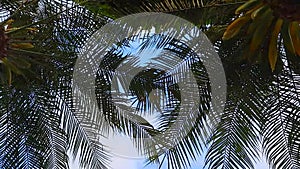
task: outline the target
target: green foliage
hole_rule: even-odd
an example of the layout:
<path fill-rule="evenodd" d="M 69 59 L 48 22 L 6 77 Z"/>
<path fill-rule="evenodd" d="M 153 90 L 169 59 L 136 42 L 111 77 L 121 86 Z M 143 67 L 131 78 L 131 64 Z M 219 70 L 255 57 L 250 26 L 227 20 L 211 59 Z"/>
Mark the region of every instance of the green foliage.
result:
<path fill-rule="evenodd" d="M 108 168 L 108 156 L 104 149 L 85 131 L 83 131 L 81 125 L 73 114 L 73 104 L 71 94 L 71 83 L 73 66 L 76 60 L 76 54 L 90 33 L 106 22 L 106 19 L 100 18 L 75 4 L 69 1 L 43 0 L 39 1 L 28 1 L 21 3 L 18 1 L 1 1 L 0 13 L 1 27 L 13 20 L 10 26 L 11 30 L 4 32 L 9 39 L 7 47 L 7 55 L 1 58 L 1 65 L 0 74 L 5 74 L 5 69 L 9 68 L 11 70 L 9 81 L 3 76 L 0 88 L 0 114 L 1 120 L 0 149 L 1 153 L 0 160 L 0 168 L 68 168 L 69 159 L 67 153 L 68 149 L 75 154 L 80 154 L 80 165 L 92 168 Z M 15 44 L 20 44 L 19 42 L 32 44 L 35 48 L 17 48 Z M 91 19 L 96 22 L 92 24 Z"/>
<path fill-rule="evenodd" d="M 155 162 L 164 163 L 171 169 L 189 168 L 191 162 L 201 155 L 204 148 L 209 148 L 206 157 L 206 165 L 210 168 L 253 168 L 260 152 L 259 145 L 262 144 L 263 153 L 271 167 L 289 169 L 300 168 L 299 111 L 300 74 L 299 41 L 299 24 L 269 14 L 274 7 L 261 8 L 261 3 L 255 0 L 247 3 L 238 9 L 237 13 L 243 12 L 240 16 L 235 16 L 235 10 L 245 2 L 237 1 L 159 0 L 137 1 L 133 0 L 107 1 L 74 1 L 78 4 L 65 0 L 37 0 L 29 1 L 5 0 L 0 2 L 1 46 L 8 46 L 0 52 L 0 73 L 2 81 L 0 88 L 0 168 L 68 168 L 69 158 L 66 151 L 70 151 L 74 156 L 79 155 L 80 167 L 93 168 L 109 168 L 110 154 L 98 139 L 97 133 L 110 127 L 116 130 L 134 138 L 151 138 L 149 143 L 142 139 L 132 139 L 140 151 L 147 154 L 149 163 Z M 219 124 L 211 130 L 207 128 L 207 117 L 211 99 L 210 82 L 202 62 L 194 60 L 191 49 L 184 44 L 178 45 L 175 39 L 167 42 L 172 46 L 168 50 L 173 53 L 168 59 L 177 56 L 190 61 L 178 67 L 191 66 L 197 82 L 203 93 L 200 92 L 201 106 L 195 109 L 200 112 L 196 118 L 196 123 L 186 135 L 183 140 L 170 149 L 165 150 L 163 146 L 158 146 L 154 136 L 170 128 L 178 116 L 181 100 L 179 87 L 174 84 L 169 72 L 151 69 L 139 73 L 130 84 L 130 92 L 135 96 L 138 114 L 118 111 L 112 102 L 109 79 L 115 74 L 122 73 L 115 70 L 119 63 L 127 56 L 115 49 L 108 52 L 100 65 L 96 80 L 96 89 L 97 103 L 104 116 L 100 118 L 93 119 L 95 123 L 104 124 L 100 127 L 92 127 L 91 122 L 80 120 L 91 113 L 87 111 L 76 112 L 75 104 L 86 104 L 87 99 L 80 103 L 74 102 L 72 94 L 72 72 L 78 53 L 89 36 L 111 19 L 134 13 L 151 12 L 165 12 L 185 18 L 201 28 L 212 41 L 221 58 L 226 72 L 228 85 L 227 102 Z M 142 113 L 153 109 L 149 95 L 153 89 L 160 89 L 169 94 L 167 100 L 169 108 L 159 116 L 159 127 L 156 129 L 142 117 Z M 144 48 L 156 47 L 166 42 L 164 38 L 149 37 L 148 43 L 142 44 Z M 119 42 L 119 47 L 128 45 L 128 41 Z M 228 41 L 222 41 L 223 33 Z M 12 28 L 5 31 L 4 26 Z M 264 27 L 268 21 L 268 30 Z"/>
<path fill-rule="evenodd" d="M 300 55 L 300 32 L 299 21 L 298 17 L 299 13 L 296 12 L 291 15 L 288 7 L 292 5 L 294 6 L 300 6 L 296 3 L 291 1 L 287 1 L 287 4 L 274 0 L 269 1 L 257 0 L 249 0 L 242 5 L 237 9 L 235 13 L 241 15 L 231 23 L 227 28 L 223 36 L 223 40 L 227 40 L 232 38 L 242 32 L 241 28 L 249 25 L 247 33 L 250 37 L 249 53 L 243 57 L 250 58 L 255 54 L 259 54 L 263 51 L 268 51 L 268 58 L 270 67 L 273 72 L 275 70 L 278 57 L 278 42 L 282 39 L 287 50 L 292 53 L 296 55 Z"/>

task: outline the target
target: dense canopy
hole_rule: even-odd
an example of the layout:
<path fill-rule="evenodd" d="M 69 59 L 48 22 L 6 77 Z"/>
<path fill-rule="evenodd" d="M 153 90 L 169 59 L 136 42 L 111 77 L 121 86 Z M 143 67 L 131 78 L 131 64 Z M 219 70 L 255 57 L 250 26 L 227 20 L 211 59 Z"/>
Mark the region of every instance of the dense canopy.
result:
<path fill-rule="evenodd" d="M 299 0 L 250 0 L 246 1 L 236 0 L 100 0 L 0 0 L 0 169 L 19 168 L 68 168 L 72 157 L 78 156 L 81 168 L 109 169 L 112 154 L 99 139 L 108 128 L 131 137 L 138 150 L 147 155 L 147 162 L 165 164 L 171 169 L 190 168 L 191 162 L 201 155 L 205 155 L 205 165 L 212 169 L 221 168 L 228 169 L 253 168 L 262 151 L 271 168 L 294 169 L 300 168 L 300 25 Z M 78 105 L 90 103 L 88 98 L 82 98 L 81 103 L 74 99 L 73 76 L 74 66 L 78 57 L 84 50 L 84 46 L 91 35 L 108 23 L 121 17 L 141 12 L 161 12 L 174 15 L 185 19 L 197 26 L 208 38 L 212 43 L 222 62 L 226 76 L 227 93 L 224 111 L 220 112 L 220 122 L 212 128 L 207 127 L 212 94 L 210 81 L 203 63 L 195 58 L 195 53 L 187 44 L 157 34 L 144 36 L 138 46 L 142 49 L 163 49 L 172 53 L 164 62 L 160 62 L 161 67 L 167 67 L 175 55 L 186 62 L 178 66 L 184 70 L 189 66 L 196 80 L 201 103 L 195 110 L 199 112 L 195 118 L 196 122 L 180 142 L 173 147 L 167 149 L 162 145 L 157 144 L 154 136 L 169 129 L 179 116 L 178 112 L 185 99 L 180 97 L 182 92 L 168 72 L 157 69 L 150 69 L 139 72 L 130 83 L 129 92 L 134 103 L 135 112 L 121 112 L 113 104 L 111 77 L 119 73 L 116 69 L 120 63 L 130 57 L 130 46 L 137 42 L 138 37 L 130 37 L 115 43 L 105 55 L 99 66 L 95 80 L 95 94 L 101 114 L 93 116 L 89 110 L 77 110 Z M 143 117 L 144 113 L 153 111 L 153 107 L 160 108 L 160 101 L 152 101 L 162 97 L 166 107 L 157 119 L 158 126 L 153 125 Z M 161 97 L 153 94 L 152 90 L 159 90 Z"/>

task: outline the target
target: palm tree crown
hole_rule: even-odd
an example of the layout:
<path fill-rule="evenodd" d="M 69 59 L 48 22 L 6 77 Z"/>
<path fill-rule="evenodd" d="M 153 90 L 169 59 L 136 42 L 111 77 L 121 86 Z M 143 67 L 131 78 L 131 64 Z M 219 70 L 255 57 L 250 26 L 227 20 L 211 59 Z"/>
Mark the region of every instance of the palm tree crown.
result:
<path fill-rule="evenodd" d="M 0 75 L 1 79 L 0 92 L 0 168 L 69 168 L 69 151 L 74 157 L 78 156 L 81 168 L 109 169 L 111 153 L 98 139 L 110 129 L 130 136 L 140 152 L 145 153 L 149 163 L 165 164 L 172 169 L 189 168 L 192 162 L 207 149 L 205 164 L 208 168 L 253 168 L 261 152 L 260 146 L 271 168 L 300 169 L 300 113 L 300 51 L 300 34 L 298 2 L 291 0 L 252 0 L 246 1 L 232 0 L 146 0 L 142 1 L 128 0 L 103 1 L 59 0 L 1 0 L 0 5 Z M 165 36 L 156 34 L 150 35 L 129 37 L 117 42 L 106 53 L 97 70 L 95 81 L 96 106 L 100 107 L 101 115 L 92 117 L 90 110 L 78 109 L 78 105 L 89 104 L 89 98 L 74 99 L 74 82 L 73 73 L 76 60 L 85 50 L 85 43 L 98 29 L 117 18 L 138 12 L 162 12 L 178 16 L 191 22 L 207 35 L 221 59 L 226 74 L 227 88 L 226 100 L 223 112 L 218 112 L 220 120 L 218 124 L 209 129 L 209 123 L 212 95 L 211 81 L 203 62 L 197 60 L 195 52 L 186 44 L 177 39 L 169 39 Z M 158 63 L 162 67 L 167 66 L 177 56 L 186 62 L 179 65 L 184 71 L 186 67 L 190 67 L 197 83 L 197 91 L 193 92 L 199 94 L 200 106 L 195 108 L 198 114 L 192 117 L 196 122 L 180 141 L 175 146 L 168 148 L 156 140 L 155 136 L 171 128 L 180 115 L 178 113 L 184 101 L 180 88 L 170 73 L 161 69 L 147 69 L 136 74 L 130 83 L 129 88 L 135 112 L 122 112 L 113 104 L 112 77 L 117 74 L 122 87 L 122 72 L 117 69 L 121 62 L 131 57 L 128 48 L 139 39 L 139 50 L 162 49 L 169 52 L 168 60 Z M 154 108 L 160 108 L 162 102 L 154 102 L 156 96 L 163 98 L 166 105 L 158 117 L 158 125 L 154 126 L 143 117 L 144 112 L 153 112 Z M 129 64 L 135 65 L 137 60 L 130 60 Z"/>

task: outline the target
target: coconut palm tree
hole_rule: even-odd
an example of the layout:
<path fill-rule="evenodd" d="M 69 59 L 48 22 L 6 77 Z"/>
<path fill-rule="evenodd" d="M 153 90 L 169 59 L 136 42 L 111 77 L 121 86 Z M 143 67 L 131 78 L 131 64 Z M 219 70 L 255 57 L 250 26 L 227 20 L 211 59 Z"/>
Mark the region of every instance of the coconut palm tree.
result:
<path fill-rule="evenodd" d="M 91 13 L 82 7 L 76 5 L 70 1 L 42 1 L 12 1 L 1 1 L 0 11 L 1 29 L 1 87 L 0 92 L 1 104 L 0 113 L 1 121 L 0 148 L 1 146 L 0 168 L 68 168 L 68 156 L 67 151 L 71 149 L 73 154 L 81 154 L 80 163 L 84 166 L 91 166 L 94 168 L 106 168 L 108 156 L 93 137 L 83 130 L 75 116 L 72 113 L 72 99 L 70 94 L 71 90 L 70 85 L 72 77 L 72 70 L 76 57 L 77 51 L 91 32 L 106 23 L 106 19 Z"/>
<path fill-rule="evenodd" d="M 292 12 L 284 13 L 285 6 L 282 2 L 264 1 L 254 2 L 230 1 L 182 0 L 178 1 L 168 0 L 138 1 L 127 0 L 119 1 L 84 1 L 76 0 L 76 4 L 69 1 L 46 0 L 32 1 L 1 1 L 1 29 L 0 33 L 1 71 L 2 82 L 0 100 L 1 119 L 0 168 L 68 168 L 68 149 L 74 156 L 79 155 L 81 166 L 89 168 L 108 168 L 109 154 L 97 137 L 100 129 L 92 125 L 90 121 L 81 120 L 91 112 L 76 112 L 76 104 L 85 104 L 74 102 L 72 95 L 72 73 L 76 57 L 85 41 L 93 32 L 112 19 L 133 13 L 149 11 L 170 13 L 187 19 L 199 27 L 212 41 L 222 61 L 227 77 L 227 101 L 219 124 L 209 131 L 205 127 L 211 92 L 205 84 L 210 84 L 201 62 L 189 62 L 198 83 L 205 92 L 201 93 L 202 105 L 198 108 L 199 116 L 195 117 L 197 122 L 181 141 L 170 149 L 157 148 L 156 139 L 146 143 L 141 139 L 135 140 L 137 147 L 148 144 L 146 151 L 150 162 L 167 163 L 168 168 L 188 168 L 193 160 L 207 147 L 206 164 L 209 168 L 254 168 L 255 160 L 259 159 L 260 143 L 270 166 L 274 168 L 299 168 L 299 133 L 299 111 L 300 59 L 297 52 L 297 15 Z M 149 96 L 152 90 L 159 89 L 168 94 L 169 109 L 162 113 L 159 118 L 159 127 L 155 128 L 139 114 L 119 112 L 113 105 L 110 90 L 111 81 L 109 80 L 119 63 L 128 57 L 120 48 L 130 45 L 134 38 L 124 40 L 106 54 L 98 72 L 96 80 L 96 90 L 97 102 L 104 116 L 97 123 L 106 121 L 108 125 L 103 127 L 110 127 L 135 138 L 153 138 L 157 134 L 171 127 L 178 116 L 178 108 L 181 102 L 180 91 L 167 72 L 151 69 L 140 72 L 130 84 L 130 91 L 135 98 L 137 111 L 151 111 Z M 145 48 L 156 47 L 163 43 L 169 44 L 168 49 L 179 57 L 191 59 L 194 55 L 186 55 L 192 51 L 188 46 L 181 44 L 172 39 L 167 42 L 164 37 L 148 36 L 146 42 L 140 45 Z M 245 34 L 251 29 L 262 30 L 265 22 L 270 22 L 271 34 L 262 32 Z M 279 32 L 280 18 L 287 28 L 282 27 L 282 33 Z M 295 30 L 294 35 L 286 34 L 287 30 Z M 287 35 L 291 43 L 286 43 Z M 289 0 L 288 6 L 295 3 Z M 265 15 L 270 15 L 272 19 L 268 19 Z M 264 10 L 271 11 L 264 15 Z M 262 33 L 260 37 L 255 34 Z"/>
<path fill-rule="evenodd" d="M 208 139 L 209 150 L 206 157 L 207 165 L 211 168 L 253 168 L 254 161 L 258 158 L 259 151 L 258 146 L 260 142 L 268 162 L 272 168 L 299 168 L 299 144 L 298 140 L 299 122 L 299 55 L 298 51 L 299 27 L 299 14 L 295 10 L 299 4 L 295 1 L 273 1 L 253 0 L 244 2 L 238 1 L 179 1 L 165 0 L 143 1 L 129 1 L 103 1 L 99 3 L 92 1 L 87 1 L 83 5 L 95 12 L 104 14 L 114 18 L 138 12 L 148 12 L 152 11 L 170 13 L 185 18 L 201 28 L 214 43 L 223 62 L 227 76 L 228 92 L 226 105 L 220 125 L 215 128 L 215 132 Z M 201 140 L 195 139 L 201 126 L 196 126 L 191 132 L 192 138 L 187 135 L 187 140 L 194 140 L 183 144 L 178 144 L 176 148 L 166 152 L 162 155 L 170 168 L 181 168 L 190 162 L 189 156 L 202 152 L 197 150 L 201 149 Z"/>

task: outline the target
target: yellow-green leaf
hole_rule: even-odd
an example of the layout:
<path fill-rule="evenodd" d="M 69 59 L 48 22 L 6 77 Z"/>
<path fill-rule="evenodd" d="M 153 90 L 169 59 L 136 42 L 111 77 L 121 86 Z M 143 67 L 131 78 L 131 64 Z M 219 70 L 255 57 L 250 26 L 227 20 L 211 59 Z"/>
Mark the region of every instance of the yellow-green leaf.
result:
<path fill-rule="evenodd" d="M 31 43 L 14 43 L 10 45 L 14 48 L 25 49 L 35 48 L 33 47 L 35 46 Z"/>
<path fill-rule="evenodd" d="M 284 45 L 287 50 L 288 51 L 292 53 L 292 54 L 296 54 L 293 44 L 290 29 L 290 23 L 287 21 L 285 21 L 283 25 L 283 26 L 282 30 L 283 29 L 282 33 Z"/>
<path fill-rule="evenodd" d="M 254 30 L 255 31 L 259 24 L 261 24 L 260 21 L 260 19 L 256 18 L 256 19 L 254 18 L 249 27 L 247 31 L 247 33 L 248 35 L 253 34 Z M 262 3 L 261 5 L 257 6 L 251 10 L 250 9 L 249 14 L 251 14 L 251 18 L 254 12 L 264 6 L 263 5 Z"/>
<path fill-rule="evenodd" d="M 252 0 L 245 2 L 245 3 L 236 9 L 235 14 L 239 14 L 243 11 L 244 11 L 248 10 L 252 8 L 260 3 L 260 0 Z"/>
<path fill-rule="evenodd" d="M 261 16 L 269 9 L 271 8 L 267 5 L 263 5 L 265 6 L 262 6 L 254 11 L 252 12 L 251 17 L 253 19 L 254 19 Z"/>
<path fill-rule="evenodd" d="M 37 31 L 39 29 L 37 28 L 32 27 L 30 28 L 26 28 L 26 30 L 31 31 Z"/>
<path fill-rule="evenodd" d="M 269 63 L 272 71 L 276 70 L 275 69 L 276 64 L 278 56 L 277 48 L 277 44 L 278 36 L 282 26 L 283 22 L 283 20 L 281 19 L 279 19 L 277 20 L 271 35 L 270 39 L 268 55 Z"/>
<path fill-rule="evenodd" d="M 299 22 L 298 22 L 294 21 L 296 22 L 291 22 L 289 27 L 290 31 L 289 29 L 291 39 L 292 41 L 295 53 L 300 56 L 300 31 Z"/>
<path fill-rule="evenodd" d="M 251 40 L 250 45 L 250 51 L 253 52 L 257 50 L 261 45 L 263 41 L 266 37 L 266 35 L 273 20 L 274 16 L 273 17 L 272 12 L 270 9 L 266 11 L 265 12 L 261 17 L 262 18 L 258 18 L 259 20 L 258 25 L 257 23 L 257 28 L 256 28 Z"/>
<path fill-rule="evenodd" d="M 238 34 L 245 23 L 247 23 L 250 19 L 250 15 L 246 15 L 238 18 L 229 25 L 226 30 L 224 34 L 223 35 L 222 39 L 225 40 L 231 39 L 232 38 Z"/>
<path fill-rule="evenodd" d="M 11 25 L 14 21 L 13 19 L 8 19 L 10 20 L 7 20 L 5 24 L 7 25 Z"/>

